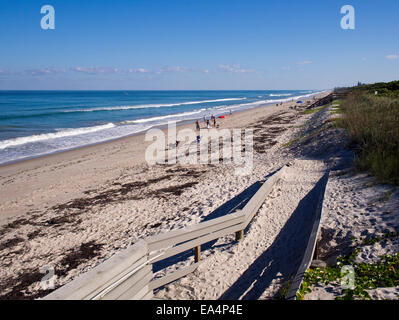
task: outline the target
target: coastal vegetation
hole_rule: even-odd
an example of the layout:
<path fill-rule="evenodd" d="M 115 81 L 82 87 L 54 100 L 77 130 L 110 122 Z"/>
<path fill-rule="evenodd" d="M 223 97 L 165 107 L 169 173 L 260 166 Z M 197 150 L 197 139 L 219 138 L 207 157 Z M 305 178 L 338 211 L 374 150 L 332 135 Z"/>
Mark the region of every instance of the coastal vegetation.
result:
<path fill-rule="evenodd" d="M 339 258 L 337 265 L 332 267 L 308 269 L 305 274 L 303 282 L 300 289 L 297 293 L 297 300 L 303 300 L 306 294 L 312 291 L 312 286 L 323 285 L 331 285 L 337 288 L 345 279 L 346 273 L 342 272 L 342 266 L 349 265 L 354 268 L 355 286 L 352 288 L 341 287 L 340 295 L 336 295 L 336 300 L 350 300 L 359 299 L 370 300 L 371 297 L 368 291 L 380 287 L 388 288 L 389 287 L 395 287 L 399 285 L 399 274 L 397 270 L 399 267 L 399 253 L 392 255 L 386 255 L 382 256 L 380 261 L 376 263 L 355 262 L 355 258 L 361 249 L 356 248 L 351 255 Z"/>
<path fill-rule="evenodd" d="M 368 291 L 374 289 L 381 287 L 387 288 L 390 287 L 395 287 L 399 285 L 399 274 L 397 270 L 399 269 L 399 253 L 385 255 L 381 256 L 379 261 L 375 263 L 356 262 L 355 260 L 360 251 L 363 246 L 370 246 L 382 242 L 386 242 L 399 238 L 399 232 L 389 232 L 379 236 L 363 239 L 352 239 L 353 243 L 351 253 L 347 255 L 339 257 L 336 265 L 323 268 L 311 268 L 306 271 L 300 290 L 297 293 L 297 300 L 303 300 L 306 294 L 312 292 L 312 287 L 320 285 L 329 285 L 334 286 L 337 290 L 336 300 L 348 300 L 361 299 L 370 300 L 371 297 Z M 348 288 L 341 285 L 345 282 L 346 273 L 342 271 L 343 266 L 349 265 L 353 267 L 355 281 L 353 288 Z M 341 290 L 339 295 L 339 288 Z"/>
<path fill-rule="evenodd" d="M 399 80 L 395 81 L 394 81 L 386 83 L 382 82 L 371 84 L 362 84 L 353 88 L 352 87 L 352 91 L 358 93 L 375 95 L 376 91 L 378 96 L 383 96 L 393 98 L 399 98 Z"/>
<path fill-rule="evenodd" d="M 303 114 L 313 114 L 313 113 L 321 111 L 327 108 L 329 106 L 327 105 L 322 107 L 311 109 L 310 109 L 303 111 Z"/>
<path fill-rule="evenodd" d="M 376 177 L 381 182 L 386 183 L 399 184 L 399 81 L 384 84 L 364 85 L 351 89 L 347 97 L 340 105 L 339 110 L 342 111 L 342 125 L 347 129 L 351 143 L 354 148 L 356 153 L 355 160 L 355 165 L 358 171 L 367 171 Z"/>
<path fill-rule="evenodd" d="M 350 147 L 356 152 L 354 161 L 356 170 L 369 172 L 376 178 L 374 183 L 388 183 L 394 185 L 376 201 L 383 202 L 389 201 L 399 184 L 399 81 L 387 83 L 379 83 L 372 85 L 360 85 L 356 87 L 344 90 L 346 97 L 333 101 L 330 109 L 332 117 L 324 123 L 346 129 L 350 142 Z M 364 248 L 379 243 L 384 247 L 393 241 L 397 241 L 399 232 L 388 232 L 383 234 L 379 234 L 361 239 L 352 238 L 350 253 L 339 257 L 336 264 L 327 266 L 323 268 L 311 268 L 306 271 L 300 289 L 297 293 L 297 299 L 302 300 L 316 288 L 329 286 L 336 300 L 373 299 L 372 289 L 397 287 L 399 283 L 399 252 L 379 256 L 378 261 L 367 262 L 367 261 L 360 262 L 357 258 Z M 347 286 L 347 273 L 343 272 L 345 266 L 350 266 L 353 271 L 354 282 L 351 288 Z M 347 173 L 343 171 L 336 174 L 341 175 Z"/>

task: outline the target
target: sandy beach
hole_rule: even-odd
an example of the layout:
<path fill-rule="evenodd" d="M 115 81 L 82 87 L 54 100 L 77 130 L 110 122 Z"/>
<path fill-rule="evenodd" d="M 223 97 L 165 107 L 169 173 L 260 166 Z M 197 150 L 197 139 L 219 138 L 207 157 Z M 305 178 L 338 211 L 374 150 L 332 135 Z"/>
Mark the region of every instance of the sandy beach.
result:
<path fill-rule="evenodd" d="M 81 195 L 86 191 L 97 188 L 122 175 L 126 169 L 130 170 L 134 167 L 140 171 L 146 164 L 144 153 L 150 142 L 144 141 L 144 134 L 138 134 L 112 141 L 32 159 L 0 167 L 0 184 L 3 196 L 0 205 L 0 223 L 4 222 L 6 218 L 32 211 L 46 209 L 58 204 L 67 202 Z M 287 102 L 280 106 L 270 105 L 233 113 L 225 119 L 217 119 L 221 129 L 244 128 L 248 127 L 253 121 L 282 111 L 293 110 L 289 108 L 295 106 L 295 102 Z M 195 122 L 188 124 L 180 125 L 179 130 L 187 128 L 195 129 Z M 201 127 L 205 128 L 205 124 L 201 121 Z M 325 96 L 325 92 L 319 96 Z"/>
<path fill-rule="evenodd" d="M 266 106 L 235 113 L 223 120 L 217 120 L 221 128 L 250 128 L 254 130 L 254 165 L 252 174 L 245 176 L 234 175 L 234 164 L 162 165 L 148 166 L 143 156 L 149 143 L 144 141 L 144 135 L 136 135 L 104 143 L 0 167 L 1 200 L 0 205 L 0 285 L 1 299 L 16 298 L 40 298 L 49 292 L 40 288 L 40 279 L 44 276 L 38 271 L 45 266 L 54 267 L 57 276 L 56 287 L 61 286 L 140 239 L 158 233 L 195 224 L 220 212 L 219 208 L 253 186 L 275 170 L 288 163 L 290 167 L 282 180 L 277 184 L 251 224 L 243 241 L 234 244 L 228 237 L 220 239 L 204 252 L 200 267 L 193 273 L 157 291 L 156 297 L 166 299 L 270 299 L 279 295 L 284 285 L 291 277 L 300 258 L 300 250 L 306 245 L 301 237 L 302 230 L 308 226 L 304 210 L 300 209 L 302 201 L 327 169 L 332 171 L 325 202 L 325 216 L 321 226 L 325 244 L 321 249 L 326 258 L 334 259 L 334 250 L 342 247 L 349 237 L 360 236 L 367 230 L 372 233 L 396 229 L 398 213 L 393 201 L 398 201 L 397 191 L 390 199 L 384 214 L 379 210 L 371 211 L 367 204 L 371 197 L 378 198 L 386 192 L 388 187 L 367 184 L 371 177 L 357 175 L 350 170 L 352 155 L 345 147 L 346 142 L 342 130 L 331 128 L 321 130 L 331 116 L 329 109 L 312 114 L 305 114 L 290 102 L 279 106 Z M 378 255 L 387 248 L 365 250 L 364 256 Z M 326 298 L 326 293 L 323 289 L 314 299 Z M 193 128 L 195 124 L 184 124 L 177 129 Z M 179 263 L 160 272 L 183 266 Z"/>
<path fill-rule="evenodd" d="M 306 300 L 399 300 L 399 49 L 397 44 L 399 1 L 273 1 L 62 1 L 44 2 L 23 0 L 0 2 L 1 55 L 0 64 L 0 300 L 32 300 L 43 311 L 42 304 L 52 300 L 108 301 L 129 300 L 147 317 L 198 318 L 217 315 L 254 319 L 272 304 L 276 306 L 298 300 L 301 309 Z M 291 306 L 278 311 L 292 311 Z"/>

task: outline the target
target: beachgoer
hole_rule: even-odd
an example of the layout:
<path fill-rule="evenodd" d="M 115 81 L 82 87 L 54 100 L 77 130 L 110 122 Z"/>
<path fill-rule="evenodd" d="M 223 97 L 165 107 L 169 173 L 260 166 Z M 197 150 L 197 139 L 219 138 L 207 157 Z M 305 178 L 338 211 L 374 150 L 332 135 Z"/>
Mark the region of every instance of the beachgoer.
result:
<path fill-rule="evenodd" d="M 197 143 L 200 143 L 201 139 L 201 136 L 199 135 L 198 134 L 196 140 L 197 138 Z"/>
<path fill-rule="evenodd" d="M 216 126 L 216 117 L 213 117 L 213 121 L 215 128 Z"/>
<path fill-rule="evenodd" d="M 198 120 L 196 122 L 196 129 L 199 130 L 200 130 L 200 124 Z"/>
<path fill-rule="evenodd" d="M 210 127 L 210 123 L 209 119 L 206 120 L 207 128 L 208 130 Z"/>
<path fill-rule="evenodd" d="M 230 115 L 232 115 L 232 110 L 230 108 Z"/>

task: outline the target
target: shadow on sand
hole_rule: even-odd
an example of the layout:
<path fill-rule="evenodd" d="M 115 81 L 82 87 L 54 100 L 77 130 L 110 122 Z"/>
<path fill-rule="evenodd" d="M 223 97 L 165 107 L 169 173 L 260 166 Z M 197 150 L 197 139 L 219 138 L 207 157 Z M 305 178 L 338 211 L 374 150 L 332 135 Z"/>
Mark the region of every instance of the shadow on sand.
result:
<path fill-rule="evenodd" d="M 295 274 L 303 257 L 311 233 L 320 194 L 324 189 L 326 182 L 322 177 L 315 186 L 299 203 L 297 207 L 276 238 L 272 245 L 257 258 L 252 264 L 237 280 L 232 286 L 219 297 L 220 300 L 254 300 L 259 299 L 266 289 L 271 285 L 273 280 L 284 283 L 292 278 Z"/>
<path fill-rule="evenodd" d="M 258 181 L 253 184 L 235 197 L 228 201 L 222 205 L 205 217 L 200 221 L 203 222 L 220 217 L 225 215 L 230 214 L 242 209 L 259 189 L 264 181 Z M 191 256 L 193 256 L 192 250 L 188 250 L 184 252 L 153 264 L 153 272 L 157 272 L 172 265 L 185 260 Z M 216 247 L 220 248 L 222 246 L 214 246 L 217 241 L 216 239 L 205 244 L 201 245 L 201 251 L 205 251 Z M 265 177 L 265 181 L 271 176 L 279 170 L 276 170 Z M 221 245 L 227 247 L 231 245 L 231 244 Z M 249 224 L 245 232 L 249 228 L 250 224 Z"/>

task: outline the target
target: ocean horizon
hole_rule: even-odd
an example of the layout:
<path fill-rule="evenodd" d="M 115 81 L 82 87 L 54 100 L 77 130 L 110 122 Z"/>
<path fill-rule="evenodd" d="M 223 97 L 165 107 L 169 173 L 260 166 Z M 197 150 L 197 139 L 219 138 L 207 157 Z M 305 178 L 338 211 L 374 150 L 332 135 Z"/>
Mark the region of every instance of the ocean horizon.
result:
<path fill-rule="evenodd" d="M 0 164 L 8 163 L 103 142 L 146 131 L 153 127 L 165 125 L 169 122 L 180 122 L 208 118 L 212 115 L 217 116 L 265 105 L 300 99 L 312 96 L 322 91 L 310 90 L 188 90 L 183 91 L 171 90 L 149 90 L 129 91 L 125 90 L 61 91 L 25 91 L 12 90 L 0 92 Z"/>

